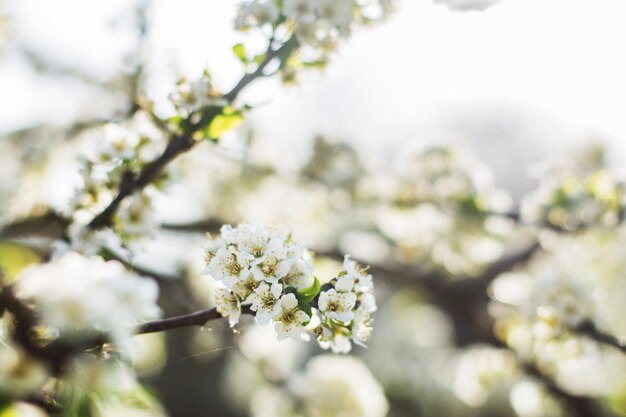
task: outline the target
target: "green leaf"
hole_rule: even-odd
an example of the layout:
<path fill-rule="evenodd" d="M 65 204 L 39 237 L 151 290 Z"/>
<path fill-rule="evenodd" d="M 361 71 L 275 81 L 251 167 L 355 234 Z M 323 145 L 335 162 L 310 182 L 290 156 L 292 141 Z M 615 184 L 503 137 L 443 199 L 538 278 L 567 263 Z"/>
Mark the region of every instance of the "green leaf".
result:
<path fill-rule="evenodd" d="M 312 312 L 310 304 L 301 301 L 298 303 L 298 307 L 308 315 L 310 319 L 312 316 Z"/>
<path fill-rule="evenodd" d="M 206 137 L 212 140 L 217 140 L 224 134 L 242 123 L 244 119 L 242 112 L 234 109 L 230 105 L 223 108 L 222 113 L 214 117 L 208 126 L 205 131 Z"/>
<path fill-rule="evenodd" d="M 329 283 L 325 283 L 325 284 L 321 286 L 320 291 L 320 292 L 324 292 L 334 288 L 333 284 Z"/>
<path fill-rule="evenodd" d="M 286 288 L 285 286 L 284 292 L 285 294 L 289 294 L 292 293 L 296 295 L 297 298 L 298 293 L 296 288 L 292 286 L 287 286 Z"/>
<path fill-rule="evenodd" d="M 4 406 L 0 406 L 0 417 L 19 417 L 17 410 L 14 406 L 7 404 Z"/>
<path fill-rule="evenodd" d="M 242 43 L 238 43 L 232 47 L 232 50 L 242 63 L 247 64 L 248 60 L 246 54 L 244 45 Z"/>
<path fill-rule="evenodd" d="M 255 55 L 252 60 L 253 63 L 257 65 L 261 64 L 265 59 L 266 58 L 266 54 L 264 53 L 256 55 Z"/>
<path fill-rule="evenodd" d="M 299 300 L 306 303 L 310 303 L 319 293 L 321 288 L 319 279 L 316 277 L 314 277 L 314 281 L 312 285 L 299 291 L 297 296 Z"/>
<path fill-rule="evenodd" d="M 41 260 L 39 254 L 25 245 L 11 242 L 0 242 L 0 269 L 4 276 L 5 282 L 8 283 L 15 281 L 23 269 L 32 264 L 38 263 Z"/>

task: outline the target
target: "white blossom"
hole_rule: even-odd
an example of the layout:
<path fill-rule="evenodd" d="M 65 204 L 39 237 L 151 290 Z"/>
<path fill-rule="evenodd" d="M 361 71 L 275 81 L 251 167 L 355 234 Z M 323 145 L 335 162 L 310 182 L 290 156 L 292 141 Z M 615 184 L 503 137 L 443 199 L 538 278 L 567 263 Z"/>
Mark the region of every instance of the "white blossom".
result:
<path fill-rule="evenodd" d="M 528 314 L 552 325 L 564 325 L 570 327 L 576 327 L 585 321 L 592 320 L 594 313 L 594 305 L 587 289 L 574 279 L 560 276 L 544 276 L 538 278 L 528 298 L 522 306 L 522 310 Z"/>
<path fill-rule="evenodd" d="M 497 349 L 485 346 L 475 346 L 465 351 L 462 355 L 456 369 L 456 374 L 453 389 L 456 395 L 467 404 L 471 406 L 478 406 L 485 402 L 491 392 L 498 386 L 506 382 L 511 382 L 516 375 L 517 371 L 515 359 L 512 353 L 503 349 Z"/>
<path fill-rule="evenodd" d="M 98 257 L 88 258 L 73 252 L 69 252 L 45 264 L 32 266 L 23 272 L 17 284 L 16 292 L 19 297 L 33 302 L 43 325 L 63 336 L 79 340 L 95 333 L 109 333 L 116 342 L 132 336 L 132 325 L 142 320 L 157 318 L 161 313 L 157 305 L 158 287 L 154 281 L 139 277 L 125 270 L 122 264 L 114 261 L 106 262 Z"/>
<path fill-rule="evenodd" d="M 253 27 L 258 27 L 276 22 L 279 18 L 280 12 L 274 0 L 253 0 L 251 1 L 247 1 L 240 4 L 235 23 L 235 28 L 238 30 L 244 30 Z"/>
<path fill-rule="evenodd" d="M 344 270 L 328 282 L 324 291 L 314 273 L 313 257 L 307 249 L 284 234 L 259 224 L 240 224 L 236 226 L 226 225 L 221 227 L 219 236 L 211 239 L 205 250 L 206 273 L 225 286 L 217 287 L 215 297 L 219 313 L 230 318 L 231 326 L 238 322 L 242 306 L 249 306 L 256 316 L 256 321 L 262 325 L 273 323 L 278 339 L 307 339 L 311 332 L 323 348 L 346 354 L 351 350 L 351 341 L 363 345 L 370 337 L 372 320 L 370 315 L 376 310 L 371 274 L 347 256 L 344 262 Z M 353 320 L 358 307 L 358 320 Z"/>
<path fill-rule="evenodd" d="M 272 283 L 271 286 L 266 283 L 262 283 L 250 297 L 251 305 L 251 309 L 257 313 L 256 318 L 258 323 L 263 325 L 269 323 L 272 317 L 276 316 L 281 308 L 281 304 L 279 302 L 283 289 L 282 285 L 277 283 Z"/>
<path fill-rule="evenodd" d="M 354 315 L 352 331 L 352 340 L 357 344 L 361 346 L 365 346 L 365 343 L 370 339 L 373 329 L 372 324 L 372 320 L 369 312 L 366 308 L 360 307 L 356 310 Z"/>
<path fill-rule="evenodd" d="M 197 111 L 209 106 L 223 106 L 228 104 L 222 97 L 221 93 L 216 90 L 214 86 L 209 73 L 205 71 L 202 77 L 190 82 L 183 78 L 179 80 L 176 91 L 170 95 L 170 99 L 178 111 L 181 116 L 186 117 Z"/>
<path fill-rule="evenodd" d="M 227 288 L 219 287 L 215 291 L 215 299 L 217 311 L 223 316 L 228 318 L 231 327 L 235 326 L 239 321 L 241 314 L 241 304 L 239 298 Z"/>
<path fill-rule="evenodd" d="M 323 312 L 328 318 L 344 322 L 350 322 L 354 316 L 354 312 L 353 310 L 356 303 L 356 294 L 352 293 L 338 293 L 334 288 L 321 293 L 318 304 L 321 312 Z"/>
<path fill-rule="evenodd" d="M 297 300 L 294 294 L 290 293 L 281 297 L 279 304 L 280 310 L 272 317 L 276 321 L 275 328 L 279 340 L 290 338 L 297 340 L 301 339 L 305 333 L 304 325 L 311 319 L 305 312 L 299 309 Z"/>
<path fill-rule="evenodd" d="M 204 271 L 211 275 L 216 281 L 223 281 L 228 288 L 233 288 L 234 285 L 241 280 L 247 278 L 250 272 L 248 263 L 243 255 L 239 252 L 235 250 L 227 248 L 219 248 Z"/>
<path fill-rule="evenodd" d="M 26 396 L 38 391 L 48 377 L 49 372 L 44 364 L 29 356 L 20 348 L 4 340 L 0 340 L 0 395 Z"/>
<path fill-rule="evenodd" d="M 365 365 L 355 357 L 339 357 L 331 355 L 323 355 L 316 357 L 309 361 L 300 384 L 295 384 L 297 392 L 303 403 L 303 415 L 319 417 L 349 416 L 354 417 L 384 417 L 388 410 L 388 404 L 380 384 Z"/>
<path fill-rule="evenodd" d="M 319 0 L 284 0 L 284 14 L 289 18 L 294 20 L 300 24 L 313 24 L 317 18 L 317 10 L 319 6 Z"/>

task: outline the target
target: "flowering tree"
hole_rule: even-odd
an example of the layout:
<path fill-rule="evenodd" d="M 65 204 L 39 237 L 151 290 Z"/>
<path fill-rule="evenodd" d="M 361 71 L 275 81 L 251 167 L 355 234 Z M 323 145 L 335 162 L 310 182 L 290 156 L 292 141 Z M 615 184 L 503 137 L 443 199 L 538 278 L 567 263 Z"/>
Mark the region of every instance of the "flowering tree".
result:
<path fill-rule="evenodd" d="M 234 26 L 244 40 L 231 48 L 243 67 L 239 81 L 222 93 L 208 71 L 171 87 L 172 114 L 159 114 L 140 83 L 147 70 L 140 55 L 122 83 L 130 104 L 120 114 L 74 123 L 61 129 L 35 128 L 9 134 L 0 144 L 3 155 L 0 178 L 0 414 L 118 415 L 128 413 L 202 415 L 193 401 L 210 394 L 217 412 L 239 412 L 259 416 L 372 416 L 411 415 L 431 407 L 448 415 L 488 414 L 599 416 L 625 413 L 626 346 L 618 338 L 626 332 L 620 309 L 623 298 L 624 182 L 605 166 L 601 149 L 546 165 L 537 191 L 516 201 L 496 185 L 488 168 L 461 150 L 445 147 L 400 152 L 389 170 L 371 169 L 360 149 L 317 137 L 310 159 L 294 175 L 281 172 L 278 162 L 266 164 L 233 152 L 220 138 L 246 134 L 238 128 L 255 107 L 241 101 L 240 94 L 261 78 L 277 77 L 287 84 L 296 82 L 301 74 L 328 66 L 343 41 L 356 30 L 387 18 L 395 6 L 388 0 L 245 0 L 238 5 Z M 41 198 L 55 163 L 69 165 L 70 187 L 60 202 Z M 193 219 L 172 221 L 163 207 L 178 206 L 182 187 L 201 209 Z M 177 371 L 173 365 L 219 351 L 225 346 L 237 346 L 221 360 Z M 483 10 L 497 1 L 436 1 L 456 10 Z M 144 4 L 138 12 L 138 52 L 148 30 Z M 375 300 L 373 276 L 383 302 Z M 504 391 L 510 402 L 497 402 Z M 33 141 L 43 131 L 48 139 Z M 379 328 L 373 333 L 374 313 Z"/>

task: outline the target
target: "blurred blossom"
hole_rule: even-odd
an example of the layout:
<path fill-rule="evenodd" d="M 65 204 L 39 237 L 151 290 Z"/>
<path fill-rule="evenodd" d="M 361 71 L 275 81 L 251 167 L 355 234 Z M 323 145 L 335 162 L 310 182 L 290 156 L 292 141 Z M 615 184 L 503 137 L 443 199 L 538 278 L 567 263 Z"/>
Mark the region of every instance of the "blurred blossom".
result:
<path fill-rule="evenodd" d="M 158 288 L 155 282 L 145 278 L 141 278 L 125 270 L 122 264 L 114 261 L 106 262 L 99 258 L 87 258 L 71 251 L 45 264 L 32 266 L 22 273 L 17 285 L 17 295 L 21 298 L 35 303 L 37 313 L 43 324 L 49 328 L 53 334 L 78 341 L 87 339 L 99 333 L 107 334 L 115 341 L 123 341 L 132 335 L 132 325 L 140 321 L 158 317 L 161 311 L 156 304 L 158 293 Z"/>
<path fill-rule="evenodd" d="M 496 389 L 514 380 L 518 371 L 514 357 L 512 353 L 506 350 L 493 348 L 486 346 L 475 346 L 462 353 L 456 370 L 456 376 L 453 388 L 456 395 L 463 401 L 471 406 L 478 406 L 485 402 L 490 393 Z"/>
<path fill-rule="evenodd" d="M 141 376 L 153 375 L 161 370 L 165 363 L 166 357 L 164 334 L 160 333 L 137 335 L 133 337 L 125 344 L 124 349 L 130 358 L 130 362 L 134 371 Z"/>
<path fill-rule="evenodd" d="M 107 356 L 100 358 L 94 354 L 84 354 L 74 359 L 70 365 L 67 374 L 67 381 L 79 389 L 87 393 L 93 392 L 101 395 L 105 398 L 112 395 L 128 393 L 137 388 L 137 383 L 134 372 L 123 362 L 112 357 Z"/>
<path fill-rule="evenodd" d="M 537 175 L 540 179 L 539 188 L 524 199 L 522 207 L 523 220 L 531 224 L 541 225 L 545 224 L 568 230 L 575 230 L 586 227 L 601 226 L 607 227 L 616 226 L 621 219 L 624 203 L 624 180 L 606 169 L 603 152 L 595 148 L 591 148 L 577 158 L 568 159 L 554 162 L 538 170 Z"/>
<path fill-rule="evenodd" d="M 287 340 L 280 342 L 273 336 L 271 328 L 267 326 L 253 326 L 246 329 L 239 342 L 239 346 L 242 352 L 248 359 L 256 364 L 262 370 L 265 377 L 271 381 L 279 381 L 287 378 L 301 359 L 303 355 L 304 345 L 291 340 Z"/>
<path fill-rule="evenodd" d="M 350 416 L 359 417 L 382 417 L 386 415 L 388 410 L 388 404 L 381 387 L 367 368 L 358 359 L 351 357 L 340 357 L 326 355 L 313 358 L 307 365 L 304 374 L 293 382 L 294 390 L 303 403 L 303 409 L 306 415 L 312 417 Z"/>
<path fill-rule="evenodd" d="M 400 157 L 397 165 L 397 179 L 390 190 L 381 196 L 382 200 L 376 209 L 374 220 L 382 232 L 395 241 L 397 259 L 407 263 L 420 263 L 425 266 L 441 267 L 455 275 L 475 275 L 487 264 L 502 256 L 507 238 L 513 231 L 513 223 L 504 216 L 511 206 L 511 200 L 503 191 L 495 187 L 488 169 L 460 150 L 445 148 L 432 148 L 418 153 L 412 152 Z"/>
<path fill-rule="evenodd" d="M 447 6 L 452 10 L 461 11 L 481 11 L 500 3 L 501 0 L 433 0 L 437 3 L 440 3 Z"/>
<path fill-rule="evenodd" d="M 0 395 L 8 397 L 14 396 L 19 397 L 25 397 L 38 391 L 48 377 L 48 371 L 46 366 L 30 356 L 19 347 L 10 342 L 4 335 L 0 335 Z"/>
<path fill-rule="evenodd" d="M 550 397 L 546 391 L 542 388 L 540 384 L 527 380 L 522 380 L 516 384 L 511 390 L 510 395 L 510 399 L 511 405 L 516 413 L 520 417 L 558 417 L 562 415 L 562 410 L 556 400 Z"/>
<path fill-rule="evenodd" d="M 85 229 L 87 224 L 110 204 L 129 172 L 137 171 L 155 158 L 166 148 L 166 137 L 152 122 L 149 115 L 138 111 L 130 121 L 120 124 L 109 123 L 84 133 L 86 146 L 81 161 L 81 170 L 82 181 L 69 205 L 65 210 L 71 214 L 73 222 L 69 228 L 71 244 L 74 249 L 89 255 L 98 253 L 103 248 L 114 248 L 152 233 L 158 224 L 153 207 L 153 200 L 167 182 L 168 173 L 161 174 L 154 184 L 133 194 L 131 198 L 122 202 L 119 212 L 113 218 L 112 231 L 107 228 L 94 231 Z"/>

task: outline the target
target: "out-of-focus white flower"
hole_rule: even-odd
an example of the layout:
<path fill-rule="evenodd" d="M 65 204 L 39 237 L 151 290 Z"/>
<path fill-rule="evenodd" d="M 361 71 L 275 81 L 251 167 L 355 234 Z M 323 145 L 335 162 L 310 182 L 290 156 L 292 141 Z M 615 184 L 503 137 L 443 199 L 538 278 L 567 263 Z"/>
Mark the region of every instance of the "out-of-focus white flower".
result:
<path fill-rule="evenodd" d="M 538 277 L 538 278 L 526 302 L 522 306 L 522 311 L 550 325 L 559 326 L 564 325 L 570 327 L 575 327 L 588 320 L 592 319 L 595 312 L 593 301 L 589 295 L 589 291 L 578 282 L 572 278 L 553 276 Z"/>
<path fill-rule="evenodd" d="M 232 327 L 239 322 L 241 314 L 241 305 L 237 296 L 227 288 L 219 287 L 215 291 L 215 299 L 217 310 L 223 317 L 228 317 L 230 326 Z"/>
<path fill-rule="evenodd" d="M 495 186 L 493 177 L 488 169 L 466 153 L 459 149 L 437 147 L 418 152 L 409 151 L 396 162 L 396 178 L 381 195 L 382 200 L 373 215 L 373 220 L 385 235 L 394 241 L 396 257 L 402 262 L 423 264 L 425 268 L 432 267 L 443 268 L 455 276 L 479 274 L 486 265 L 502 256 L 507 241 L 514 232 L 514 222 L 495 213 L 507 213 L 511 208 L 511 200 L 507 193 Z"/>
<path fill-rule="evenodd" d="M 542 175 L 540 184 L 536 191 L 526 197 L 522 203 L 521 217 L 526 223 L 542 226 L 546 225 L 567 230 L 574 230 L 597 226 L 611 227 L 619 224 L 620 214 L 624 204 L 622 198 L 624 187 L 623 181 L 619 181 L 603 167 L 589 172 L 580 167 L 561 167 L 557 166 Z"/>
<path fill-rule="evenodd" d="M 45 264 L 36 265 L 24 270 L 16 286 L 16 293 L 20 298 L 33 302 L 42 324 L 48 327 L 62 337 L 81 339 L 91 336 L 95 333 L 107 333 L 116 341 L 124 340 L 131 336 L 133 331 L 131 326 L 142 320 L 152 319 L 160 316 L 160 310 L 157 305 L 158 287 L 154 281 L 139 277 L 127 271 L 120 263 L 113 261 L 106 262 L 100 258 L 88 258 L 73 252 L 69 252 Z"/>
<path fill-rule="evenodd" d="M 447 6 L 452 10 L 461 11 L 477 11 L 484 10 L 497 4 L 502 0 L 435 0 L 436 4 L 437 3 L 443 4 Z"/>
<path fill-rule="evenodd" d="M 168 143 L 163 132 L 157 128 L 145 112 L 139 111 L 128 121 L 121 123 L 108 123 L 99 128 L 90 130 L 85 133 L 86 148 L 80 158 L 80 173 L 82 180 L 67 208 L 72 220 L 69 230 L 70 244 L 73 249 L 86 255 L 97 254 L 103 249 L 116 248 L 133 240 L 142 238 L 152 233 L 160 222 L 154 215 L 153 201 L 161 188 L 167 183 L 168 173 L 163 173 L 154 183 L 123 202 L 114 217 L 111 231 L 118 236 L 113 239 L 101 232 L 107 228 L 97 231 L 83 230 L 89 222 L 112 202 L 129 172 L 137 172 L 163 152 Z"/>
<path fill-rule="evenodd" d="M 368 311 L 364 308 L 361 307 L 356 310 L 353 321 L 354 321 L 352 332 L 352 340 L 357 344 L 361 346 L 365 346 L 365 342 L 367 342 L 370 338 L 373 330 L 371 317 Z"/>
<path fill-rule="evenodd" d="M 355 5 L 353 1 L 318 0 L 318 12 L 319 18 L 327 22 L 336 28 L 340 34 L 345 35 L 349 34 L 350 27 L 355 18 L 353 10 Z"/>
<path fill-rule="evenodd" d="M 281 307 L 279 302 L 283 289 L 281 284 L 276 283 L 272 283 L 271 286 L 266 283 L 262 283 L 250 297 L 251 305 L 251 309 L 257 313 L 256 316 L 257 322 L 262 325 L 270 323 L 271 318 L 278 314 Z"/>
<path fill-rule="evenodd" d="M 187 117 L 197 111 L 209 106 L 224 106 L 228 104 L 222 97 L 222 94 L 215 89 L 209 73 L 206 70 L 202 77 L 194 81 L 190 82 L 182 77 L 178 82 L 176 91 L 170 95 L 170 99 L 176 108 L 179 114 L 183 117 Z"/>
<path fill-rule="evenodd" d="M 130 201 L 125 201 L 118 211 L 116 221 L 118 230 L 125 238 L 140 237 L 146 236 L 154 232 L 159 225 L 157 218 L 155 218 L 153 196 L 154 190 L 147 188 L 133 195 Z"/>
<path fill-rule="evenodd" d="M 299 24 L 310 24 L 314 23 L 317 17 L 317 11 L 319 3 L 319 0 L 284 0 L 284 14 L 289 18 L 294 20 Z"/>
<path fill-rule="evenodd" d="M 538 384 L 527 380 L 522 380 L 512 388 L 509 396 L 511 405 L 514 410 L 519 417 L 537 417 L 562 416 L 559 404 Z"/>
<path fill-rule="evenodd" d="M 340 416 L 363 417 L 382 417 L 386 415 L 388 408 L 388 403 L 379 384 L 364 364 L 356 358 L 350 357 L 340 357 L 328 355 L 314 357 L 307 365 L 305 373 L 296 385 L 296 392 L 303 401 L 303 414 L 313 417 L 329 417 Z"/>
<path fill-rule="evenodd" d="M 69 364 L 65 377 L 68 382 L 85 390 L 106 395 L 127 393 L 137 388 L 138 384 L 134 373 L 130 367 L 122 361 L 117 360 L 109 356 L 103 358 L 92 354 L 84 354 L 76 358 Z"/>
<path fill-rule="evenodd" d="M 304 326 L 310 321 L 310 317 L 303 311 L 298 308 L 298 301 L 292 292 L 281 297 L 279 304 L 280 310 L 272 317 L 276 321 L 275 328 L 278 339 L 282 340 L 287 338 L 291 338 L 295 340 L 301 340 L 306 333 Z"/>
<path fill-rule="evenodd" d="M 48 371 L 44 364 L 35 359 L 30 357 L 18 347 L 11 344 L 4 340 L 0 339 L 0 395 L 7 396 L 15 396 L 20 397 L 29 395 L 39 390 L 48 377 Z"/>
<path fill-rule="evenodd" d="M 243 2 L 240 4 L 235 22 L 235 28 L 238 30 L 245 30 L 252 27 L 258 27 L 276 22 L 279 18 L 280 12 L 275 1 L 271 0 L 253 0 Z"/>
<path fill-rule="evenodd" d="M 489 395 L 495 388 L 504 383 L 512 381 L 516 375 L 517 371 L 515 359 L 512 353 L 503 349 L 499 349 L 483 346 L 477 346 L 463 352 L 456 370 L 456 376 L 453 387 L 455 393 L 462 401 L 471 406 L 479 406 L 487 399 Z"/>

